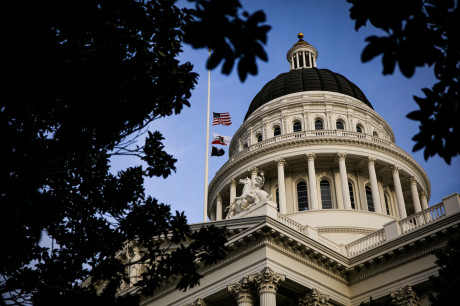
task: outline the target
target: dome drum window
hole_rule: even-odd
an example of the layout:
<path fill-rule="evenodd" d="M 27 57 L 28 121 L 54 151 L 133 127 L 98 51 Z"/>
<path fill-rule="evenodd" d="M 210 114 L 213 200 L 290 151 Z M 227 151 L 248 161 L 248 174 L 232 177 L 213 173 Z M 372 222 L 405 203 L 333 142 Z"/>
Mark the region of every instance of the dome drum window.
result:
<path fill-rule="evenodd" d="M 356 125 L 356 132 L 361 133 L 363 133 L 363 129 L 361 125 Z"/>
<path fill-rule="evenodd" d="M 276 126 L 273 130 L 273 135 L 276 136 L 281 135 L 281 128 L 278 126 Z"/>
<path fill-rule="evenodd" d="M 375 211 L 374 206 L 373 198 L 372 196 L 372 192 L 370 186 L 366 185 L 365 188 L 365 192 L 367 201 L 368 211 L 374 212 Z"/>
<path fill-rule="evenodd" d="M 323 121 L 321 119 L 317 119 L 316 121 L 315 119 L 315 130 L 323 130 L 324 128 Z"/>
<path fill-rule="evenodd" d="M 332 209 L 332 200 L 330 184 L 328 180 L 322 180 L 320 183 L 321 198 L 322 208 L 323 209 Z"/>
<path fill-rule="evenodd" d="M 306 183 L 302 181 L 297 184 L 297 191 L 298 209 L 299 211 L 303 211 L 308 210 L 308 198 L 307 187 Z"/>
<path fill-rule="evenodd" d="M 339 120 L 336 122 L 336 129 L 340 130 L 344 130 L 345 128 L 343 121 Z"/>
<path fill-rule="evenodd" d="M 302 127 L 301 122 L 297 121 L 295 123 L 294 121 L 293 128 L 293 132 L 298 132 L 302 131 Z"/>

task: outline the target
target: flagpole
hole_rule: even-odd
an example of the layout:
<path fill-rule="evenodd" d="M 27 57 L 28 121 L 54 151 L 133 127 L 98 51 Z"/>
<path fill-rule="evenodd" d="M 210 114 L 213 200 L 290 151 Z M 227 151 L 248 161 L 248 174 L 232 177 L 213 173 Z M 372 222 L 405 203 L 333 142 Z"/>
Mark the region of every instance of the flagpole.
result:
<path fill-rule="evenodd" d="M 207 217 L 208 195 L 208 171 L 209 149 L 209 132 L 210 104 L 210 69 L 208 69 L 208 82 L 207 103 L 207 111 L 206 132 L 206 150 L 205 155 L 206 153 L 205 162 L 205 171 L 204 192 L 204 201 L 203 218 L 203 222 L 207 222 Z M 211 53 L 211 49 L 209 49 L 208 61 L 210 59 Z"/>

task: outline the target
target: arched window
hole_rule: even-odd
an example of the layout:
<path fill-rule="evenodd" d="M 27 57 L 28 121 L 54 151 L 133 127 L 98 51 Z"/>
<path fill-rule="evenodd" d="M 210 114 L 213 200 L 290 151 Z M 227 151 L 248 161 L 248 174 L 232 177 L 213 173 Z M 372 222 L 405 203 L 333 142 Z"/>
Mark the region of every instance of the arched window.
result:
<path fill-rule="evenodd" d="M 295 121 L 297 122 L 294 122 L 293 127 L 293 132 L 300 132 L 302 130 L 302 126 L 300 122 L 299 121 Z"/>
<path fill-rule="evenodd" d="M 279 206 L 280 208 L 279 201 L 279 192 L 277 187 L 275 193 L 277 208 L 278 213 L 280 209 Z"/>
<path fill-rule="evenodd" d="M 390 211 L 389 206 L 390 202 L 388 196 L 388 194 L 386 194 L 385 193 L 384 198 L 386 209 L 387 214 L 390 215 Z"/>
<path fill-rule="evenodd" d="M 378 137 L 378 133 L 375 131 L 373 131 L 373 135 L 374 137 Z"/>
<path fill-rule="evenodd" d="M 369 211 L 374 212 L 374 206 L 372 194 L 371 188 L 369 186 L 365 186 L 365 191 L 367 200 L 368 210 Z"/>
<path fill-rule="evenodd" d="M 317 119 L 316 121 L 315 119 L 315 130 L 322 130 L 324 129 L 323 122 L 321 119 Z"/>
<path fill-rule="evenodd" d="M 321 198 L 322 204 L 322 208 L 325 209 L 332 209 L 332 202 L 330 185 L 329 181 L 325 180 L 322 180 L 320 183 Z"/>
<path fill-rule="evenodd" d="M 352 183 L 350 182 L 348 182 L 348 187 L 349 191 L 350 201 L 352 209 L 355 209 L 355 199 L 353 189 Z"/>
<path fill-rule="evenodd" d="M 279 126 L 278 126 L 276 127 L 275 127 L 273 131 L 275 137 L 276 136 L 277 136 L 281 134 L 281 130 Z"/>
<path fill-rule="evenodd" d="M 336 123 L 336 129 L 343 130 L 344 130 L 344 123 L 341 121 L 339 119 Z"/>
<path fill-rule="evenodd" d="M 356 126 L 356 130 L 358 133 L 362 133 L 363 131 L 362 132 L 362 127 L 359 125 Z"/>
<path fill-rule="evenodd" d="M 308 199 L 307 186 L 305 182 L 299 182 L 297 185 L 297 192 L 298 206 L 298 210 L 301 211 L 308 210 Z"/>
<path fill-rule="evenodd" d="M 262 135 L 261 134 L 257 134 L 256 136 L 257 138 L 257 142 L 261 142 L 262 140 Z"/>

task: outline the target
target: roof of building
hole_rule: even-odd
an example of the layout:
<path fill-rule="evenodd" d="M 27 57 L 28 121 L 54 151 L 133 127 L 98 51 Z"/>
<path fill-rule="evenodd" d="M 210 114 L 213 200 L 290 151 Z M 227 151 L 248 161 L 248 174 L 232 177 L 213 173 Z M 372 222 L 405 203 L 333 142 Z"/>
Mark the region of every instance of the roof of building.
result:
<path fill-rule="evenodd" d="M 340 74 L 331 71 L 327 69 L 309 68 L 303 68 L 301 69 L 293 69 L 286 73 L 282 73 L 267 83 L 258 93 L 253 99 L 245 116 L 245 120 L 257 109 L 268 102 L 282 96 L 294 93 L 306 91 L 328 91 L 340 93 L 353 97 L 361 101 L 373 109 L 373 107 L 359 87 Z"/>

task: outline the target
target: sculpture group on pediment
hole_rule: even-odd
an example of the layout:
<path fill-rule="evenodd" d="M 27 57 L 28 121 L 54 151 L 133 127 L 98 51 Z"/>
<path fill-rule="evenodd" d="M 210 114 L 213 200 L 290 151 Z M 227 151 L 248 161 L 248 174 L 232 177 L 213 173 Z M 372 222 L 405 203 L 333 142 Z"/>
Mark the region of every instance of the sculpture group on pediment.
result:
<path fill-rule="evenodd" d="M 239 213 L 250 209 L 250 207 L 262 202 L 270 200 L 273 197 L 263 190 L 262 190 L 265 180 L 264 173 L 260 171 L 260 175 L 256 175 L 253 179 L 247 177 L 239 180 L 239 183 L 244 185 L 241 196 L 235 198 L 235 199 L 227 208 L 228 212 L 226 218 L 230 218 Z"/>

